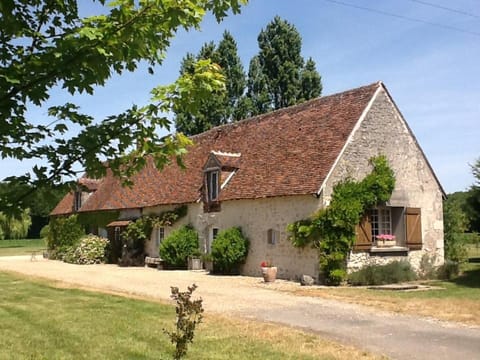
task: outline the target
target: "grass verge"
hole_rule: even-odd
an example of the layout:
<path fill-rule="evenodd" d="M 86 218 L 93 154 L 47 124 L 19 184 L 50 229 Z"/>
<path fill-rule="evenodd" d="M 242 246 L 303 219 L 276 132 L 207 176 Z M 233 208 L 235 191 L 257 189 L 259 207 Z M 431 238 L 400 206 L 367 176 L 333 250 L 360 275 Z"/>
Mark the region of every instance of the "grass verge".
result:
<path fill-rule="evenodd" d="M 0 272 L 0 334 L 0 358 L 34 359 L 171 359 L 174 346 L 169 343 L 162 329 L 173 327 L 175 308 L 170 305 L 80 290 L 53 287 L 50 283 Z M 247 359 L 251 358 L 272 359 L 374 359 L 379 357 L 296 330 L 276 325 L 229 318 L 207 314 L 204 323 L 199 326 L 194 342 L 189 351 L 186 359 Z"/>
<path fill-rule="evenodd" d="M 463 266 L 463 275 L 451 281 L 423 281 L 422 284 L 431 285 L 439 289 L 423 291 L 406 291 L 374 290 L 353 287 L 300 289 L 293 292 L 298 295 L 324 297 L 352 303 L 361 304 L 399 313 L 427 316 L 443 320 L 459 322 L 470 325 L 480 326 L 480 261 L 478 262 L 471 262 Z"/>
<path fill-rule="evenodd" d="M 26 255 L 30 255 L 34 251 L 39 251 L 46 248 L 45 240 L 41 239 L 19 239 L 17 240 L 0 240 L 0 256 L 9 256 Z"/>

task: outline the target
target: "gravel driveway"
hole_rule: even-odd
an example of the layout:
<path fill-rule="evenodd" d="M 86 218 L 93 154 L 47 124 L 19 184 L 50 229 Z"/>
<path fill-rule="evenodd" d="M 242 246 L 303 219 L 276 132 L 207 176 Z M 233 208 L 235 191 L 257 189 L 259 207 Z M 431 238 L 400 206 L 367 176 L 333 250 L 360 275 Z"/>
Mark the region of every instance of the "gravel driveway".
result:
<path fill-rule="evenodd" d="M 74 265 L 37 258 L 34 262 L 29 255 L 28 256 L 0 257 L 0 270 L 7 270 L 63 282 L 77 286 L 129 294 L 143 297 L 168 300 L 170 295 L 170 286 L 177 286 L 183 289 L 195 282 L 199 286 L 195 294 L 204 298 L 204 307 L 207 312 L 215 312 L 264 321 L 275 322 L 313 332 L 332 339 L 377 353 L 384 354 L 394 359 L 463 359 L 480 359 L 480 329 L 435 320 L 395 314 L 363 306 L 319 298 L 297 296 L 277 290 L 298 288 L 299 284 L 278 280 L 273 284 L 265 284 L 262 279 L 249 277 L 212 276 L 203 272 L 181 271 L 160 271 L 148 268 L 122 268 L 115 265 Z"/>

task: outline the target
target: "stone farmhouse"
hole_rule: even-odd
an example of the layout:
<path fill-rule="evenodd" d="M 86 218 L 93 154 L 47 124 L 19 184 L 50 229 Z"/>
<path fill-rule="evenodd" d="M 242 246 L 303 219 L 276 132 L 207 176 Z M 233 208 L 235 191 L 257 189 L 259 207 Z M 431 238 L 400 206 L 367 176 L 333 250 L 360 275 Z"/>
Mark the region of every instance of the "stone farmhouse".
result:
<path fill-rule="evenodd" d="M 116 212 L 119 218 L 103 226 L 92 226 L 91 230 L 115 241 L 129 222 L 144 215 L 157 214 L 183 205 L 187 205 L 187 215 L 172 226 L 154 228 L 145 250 L 151 256 L 158 256 L 158 245 L 174 229 L 189 223 L 198 231 L 202 253 L 208 253 L 215 235 L 223 229 L 239 226 L 250 241 L 249 255 L 241 270 L 242 274 L 256 276 L 261 274 L 260 263 L 266 259 L 278 267 L 278 278 L 296 279 L 304 273 L 318 278 L 320 272 L 316 250 L 310 248 L 298 249 L 291 245 L 286 228 L 288 224 L 308 217 L 318 209 L 329 205 L 333 187 L 337 182 L 347 177 L 360 180 L 371 171 L 368 159 L 381 154 L 386 156 L 396 176 L 396 185 L 390 200 L 369 210 L 357 228 L 356 244 L 349 257 L 348 268 L 354 269 L 368 263 L 383 263 L 396 259 L 407 259 L 418 269 L 422 255 L 427 254 L 439 264 L 443 263 L 444 248 L 442 203 L 445 193 L 412 132 L 383 83 L 378 83 L 319 98 L 294 106 L 215 128 L 192 137 L 193 143 L 184 159 L 186 171 L 172 163 L 159 172 L 150 161 L 145 169 L 133 177 L 134 187 L 124 188 L 110 173 L 103 179 L 95 180 L 82 177 L 78 191 L 66 195 L 52 212 L 52 216 L 82 213 Z M 376 237 L 380 234 L 394 234 L 396 240 L 387 245 L 380 244 Z"/>

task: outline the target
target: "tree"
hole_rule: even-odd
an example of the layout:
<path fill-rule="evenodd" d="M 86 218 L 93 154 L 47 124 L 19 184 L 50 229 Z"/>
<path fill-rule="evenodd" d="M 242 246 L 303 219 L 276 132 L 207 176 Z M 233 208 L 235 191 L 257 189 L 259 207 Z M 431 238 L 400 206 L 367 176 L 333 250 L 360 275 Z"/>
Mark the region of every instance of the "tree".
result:
<path fill-rule="evenodd" d="M 287 107 L 320 95 L 322 89 L 320 76 L 315 69 L 315 63 L 310 58 L 304 69 L 304 60 L 301 54 L 301 37 L 295 26 L 277 16 L 259 33 L 258 42 L 260 50 L 257 57 L 252 58 L 250 66 L 248 94 L 254 106 L 253 113 L 258 113 L 264 108 L 269 110 Z M 265 90 L 268 94 L 268 101 L 265 95 Z"/>
<path fill-rule="evenodd" d="M 177 131 L 184 133 L 186 135 L 194 135 L 205 131 L 213 127 L 244 118 L 245 112 L 240 105 L 245 88 L 245 75 L 241 61 L 238 55 L 237 45 L 234 39 L 227 30 L 223 35 L 222 39 L 217 47 L 213 42 L 205 43 L 196 56 L 190 53 L 183 58 L 180 71 L 181 76 L 192 72 L 192 65 L 195 61 L 209 59 L 216 63 L 220 66 L 222 73 L 225 77 L 225 83 L 226 91 L 213 93 L 207 98 L 202 100 L 196 115 L 182 109 L 176 113 L 175 122 Z"/>
<path fill-rule="evenodd" d="M 472 172 L 475 179 L 475 183 L 471 186 L 467 200 L 468 213 L 470 220 L 470 226 L 471 230 L 476 232 L 480 232 L 480 158 L 476 160 L 475 164 L 471 165 Z"/>
<path fill-rule="evenodd" d="M 239 107 L 239 104 L 245 91 L 246 81 L 245 72 L 240 58 L 238 54 L 237 44 L 232 35 L 228 31 L 224 31 L 223 37 L 218 46 L 218 63 L 222 69 L 226 79 L 226 97 L 225 101 L 226 109 L 225 114 L 228 120 L 240 120 L 244 118 L 244 115 Z"/>
<path fill-rule="evenodd" d="M 29 228 L 31 225 L 31 220 L 30 213 L 29 209 L 25 209 L 21 212 L 20 216 L 16 217 L 0 212 L 0 240 L 5 239 L 19 239 L 26 238 Z"/>
<path fill-rule="evenodd" d="M 445 253 L 446 260 L 447 259 L 457 263 L 465 261 L 467 258 L 467 253 L 464 238 L 465 238 L 464 233 L 467 229 L 468 221 L 466 214 L 462 211 L 459 203 L 455 197 L 447 199 L 444 203 L 444 231 Z"/>
<path fill-rule="evenodd" d="M 105 8 L 101 15 L 80 17 L 77 0 L 52 1 L 46 0 L 2 0 L 0 4 L 0 44 L 0 153 L 3 158 L 30 159 L 47 162 L 47 166 L 35 166 L 30 174 L 9 181 L 30 183 L 36 186 L 45 183 L 60 182 L 64 176 L 75 176 L 73 164 L 80 164 L 90 176 L 99 177 L 105 174 L 105 160 L 116 176 L 121 177 L 127 185 L 128 178 L 145 166 L 145 154 L 152 154 L 159 169 L 174 157 L 179 160 L 189 142 L 182 134 L 160 138 L 157 130 L 161 127 L 169 129 L 170 121 L 165 113 L 181 109 L 195 113 L 202 98 L 207 98 L 211 92 L 222 87 L 223 78 L 217 66 L 207 61 L 196 63 L 193 73 L 181 77 L 174 84 L 153 88 L 151 103 L 144 106 L 135 106 L 102 120 L 80 112 L 77 105 L 70 102 L 48 108 L 48 115 L 54 118 L 42 123 L 27 117 L 27 110 L 33 106 L 42 106 L 50 97 L 52 89 L 62 89 L 72 95 L 85 92 L 93 95 L 96 86 L 103 86 L 112 75 L 136 70 L 141 60 L 149 65 L 148 71 L 153 74 L 155 65 L 161 65 L 171 40 L 178 29 L 198 28 L 206 12 L 211 11 L 219 21 L 227 15 L 227 10 L 237 14 L 245 0 L 204 0 L 176 1 L 144 0 L 137 2 L 129 0 L 117 0 L 107 7 L 104 0 L 96 1 Z M 20 208 L 28 193 L 5 196 L 0 199 L 0 209 Z M 80 127 L 78 134 L 68 139 L 67 132 L 72 125 Z M 129 151 L 138 140 L 136 151 Z"/>
<path fill-rule="evenodd" d="M 320 74 L 316 71 L 316 65 L 312 58 L 309 58 L 306 63 L 301 73 L 301 89 L 300 96 L 301 100 L 306 100 L 311 99 L 317 97 L 321 94 L 322 90 L 321 78 Z"/>
<path fill-rule="evenodd" d="M 0 182 L 0 198 L 7 196 L 10 194 L 21 194 L 30 193 L 30 195 L 23 200 L 22 209 L 29 209 L 29 217 L 31 220 L 31 224 L 28 230 L 27 238 L 38 238 L 40 234 L 40 230 L 48 223 L 49 214 L 68 191 L 68 186 L 61 185 L 57 186 L 52 186 L 45 184 L 35 189 L 29 184 L 8 183 Z M 22 213 L 18 214 L 13 214 L 17 221 L 22 219 Z"/>
<path fill-rule="evenodd" d="M 258 56 L 254 56 L 250 62 L 247 86 L 248 84 L 247 97 L 249 103 L 246 105 L 251 115 L 253 116 L 265 113 L 269 111 L 271 102 L 268 90 L 268 85 L 266 75 L 263 73 L 261 64 Z"/>

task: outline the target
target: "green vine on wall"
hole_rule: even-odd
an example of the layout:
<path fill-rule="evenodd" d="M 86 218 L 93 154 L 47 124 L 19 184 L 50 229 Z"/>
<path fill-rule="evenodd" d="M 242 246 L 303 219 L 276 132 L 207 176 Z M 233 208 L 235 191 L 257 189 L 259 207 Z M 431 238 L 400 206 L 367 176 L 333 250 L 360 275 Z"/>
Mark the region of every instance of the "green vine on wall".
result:
<path fill-rule="evenodd" d="M 154 215 L 148 216 L 153 226 L 171 226 L 182 217 L 186 216 L 188 208 L 187 205 L 183 205 L 169 211 L 165 211 L 158 215 Z"/>
<path fill-rule="evenodd" d="M 185 204 L 172 210 L 162 212 L 158 215 L 150 215 L 144 216 L 129 224 L 125 230 L 124 237 L 129 241 L 134 243 L 136 247 L 143 248 L 143 244 L 149 237 L 154 227 L 165 226 L 171 226 L 182 217 L 186 216 L 188 207 Z"/>
<path fill-rule="evenodd" d="M 327 284 L 338 285 L 346 278 L 346 263 L 347 257 L 355 242 L 355 226 L 360 223 L 362 217 L 368 209 L 389 200 L 395 185 L 395 176 L 385 156 L 381 155 L 370 159 L 370 163 L 373 167 L 373 171 L 360 181 L 356 181 L 350 178 L 344 180 L 334 185 L 331 203 L 328 207 L 320 210 L 309 218 L 288 225 L 287 229 L 290 233 L 290 239 L 295 247 L 303 247 L 310 244 L 319 251 L 320 267 Z"/>

